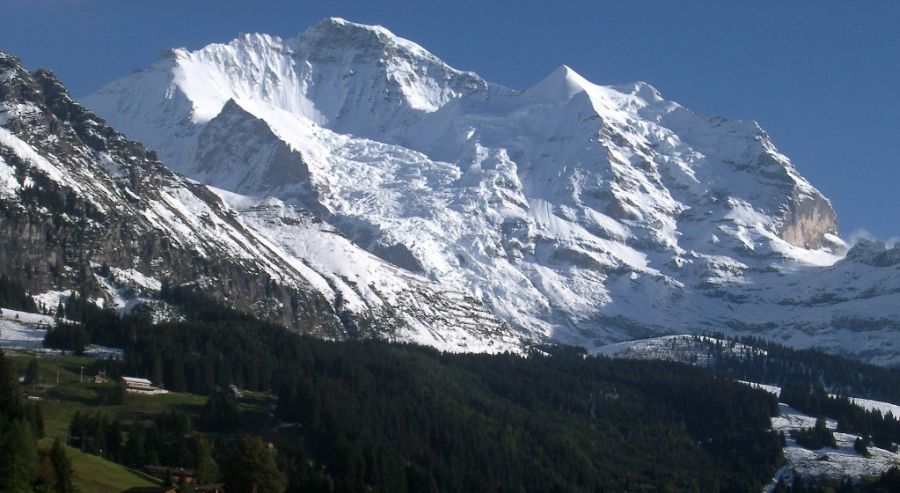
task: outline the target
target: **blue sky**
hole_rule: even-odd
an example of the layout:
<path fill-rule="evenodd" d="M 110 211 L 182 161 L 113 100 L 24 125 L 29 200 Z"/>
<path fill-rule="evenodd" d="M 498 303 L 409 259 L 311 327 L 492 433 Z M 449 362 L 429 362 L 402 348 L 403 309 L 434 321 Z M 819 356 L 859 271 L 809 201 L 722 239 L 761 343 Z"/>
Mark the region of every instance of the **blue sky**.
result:
<path fill-rule="evenodd" d="M 226 41 L 243 32 L 263 32 L 292 37 L 323 17 L 340 16 L 356 22 L 381 24 L 402 36 L 416 41 L 457 68 L 476 71 L 486 79 L 515 88 L 527 88 L 564 62 L 593 82 L 604 84 L 641 80 L 651 83 L 666 97 L 702 113 L 757 120 L 806 177 L 832 200 L 846 237 L 862 229 L 882 239 L 900 234 L 900 2 L 758 1 L 751 2 L 685 1 L 546 2 L 532 1 L 394 1 L 78 0 L 0 0 L 0 49 L 19 56 L 28 68 L 46 67 L 55 71 L 77 96 L 87 94 L 104 83 L 153 61 L 163 49 L 178 46 L 198 48 L 211 42 Z"/>

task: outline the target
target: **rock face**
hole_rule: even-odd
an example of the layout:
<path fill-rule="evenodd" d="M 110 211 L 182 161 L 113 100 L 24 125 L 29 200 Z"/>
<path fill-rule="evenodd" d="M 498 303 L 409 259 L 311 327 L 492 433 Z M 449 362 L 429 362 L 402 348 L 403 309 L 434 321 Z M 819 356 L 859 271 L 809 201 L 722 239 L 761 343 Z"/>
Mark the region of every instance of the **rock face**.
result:
<path fill-rule="evenodd" d="M 813 196 L 794 196 L 788 207 L 788 212 L 784 218 L 784 223 L 780 231 L 780 236 L 794 246 L 807 249 L 817 249 L 828 246 L 834 248 L 839 246 L 828 240 L 828 235 L 837 235 L 837 220 L 836 215 L 830 204 L 821 194 Z"/>
<path fill-rule="evenodd" d="M 564 65 L 527 91 L 510 90 L 448 66 L 423 48 L 380 27 L 327 18 L 292 40 L 254 34 L 194 51 L 176 49 L 146 69 L 124 77 L 84 99 L 85 105 L 158 152 L 166 163 L 187 176 L 209 184 L 265 242 L 288 253 L 286 262 L 307 267 L 322 279 L 317 288 L 345 318 L 368 313 L 396 313 L 416 327 L 432 326 L 430 313 L 446 313 L 433 300 L 458 299 L 466 306 L 483 306 L 525 339 L 559 341 L 589 347 L 656 334 L 713 331 L 760 335 L 801 346 L 814 345 L 884 363 L 900 361 L 896 340 L 900 310 L 897 268 L 861 263 L 848 256 L 830 202 L 803 177 L 757 124 L 699 115 L 665 99 L 647 83 L 598 87 Z M 455 297 L 418 295 L 422 284 Z"/>
<path fill-rule="evenodd" d="M 108 280 L 110 268 L 133 270 L 153 279 L 178 284 L 195 284 L 210 295 L 231 302 L 238 308 L 255 310 L 263 316 L 312 334 L 337 335 L 344 331 L 329 303 L 311 286 L 285 266 L 271 262 L 264 246 L 253 243 L 252 233 L 236 219 L 236 215 L 202 185 L 193 184 L 171 173 L 140 145 L 125 139 L 75 102 L 50 72 L 40 71 L 29 75 L 13 57 L 0 53 L 0 165 L 4 175 L 3 210 L 0 225 L 0 270 L 21 279 L 32 292 L 67 289 L 82 290 L 110 301 L 119 294 Z"/>

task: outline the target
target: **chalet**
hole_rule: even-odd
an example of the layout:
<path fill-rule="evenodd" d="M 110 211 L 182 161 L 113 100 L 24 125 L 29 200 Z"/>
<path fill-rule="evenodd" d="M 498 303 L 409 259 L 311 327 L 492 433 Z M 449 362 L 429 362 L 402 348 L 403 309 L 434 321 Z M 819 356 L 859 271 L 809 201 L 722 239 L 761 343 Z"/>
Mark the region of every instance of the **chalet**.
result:
<path fill-rule="evenodd" d="M 126 387 L 126 388 L 130 389 L 143 390 L 154 389 L 150 380 L 142 378 L 122 376 L 122 381 Z"/>
<path fill-rule="evenodd" d="M 127 392 L 141 393 L 148 394 L 167 393 L 167 391 L 153 386 L 151 381 L 143 378 L 122 376 L 121 381 Z"/>

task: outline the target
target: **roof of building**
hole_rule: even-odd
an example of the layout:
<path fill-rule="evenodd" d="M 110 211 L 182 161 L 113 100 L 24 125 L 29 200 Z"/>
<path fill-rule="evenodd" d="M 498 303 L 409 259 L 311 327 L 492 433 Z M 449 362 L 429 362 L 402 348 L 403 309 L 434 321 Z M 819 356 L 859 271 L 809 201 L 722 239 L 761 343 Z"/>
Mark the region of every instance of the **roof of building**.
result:
<path fill-rule="evenodd" d="M 151 385 L 153 383 L 149 380 L 144 378 L 131 377 L 123 376 L 121 378 L 127 383 L 143 384 L 147 385 Z"/>

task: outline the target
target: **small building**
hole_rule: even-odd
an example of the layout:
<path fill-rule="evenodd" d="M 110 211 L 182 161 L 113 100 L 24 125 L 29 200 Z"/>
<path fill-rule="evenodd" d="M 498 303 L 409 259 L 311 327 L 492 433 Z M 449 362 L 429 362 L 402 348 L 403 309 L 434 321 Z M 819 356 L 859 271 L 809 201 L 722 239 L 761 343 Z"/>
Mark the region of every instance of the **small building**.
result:
<path fill-rule="evenodd" d="M 127 389 L 143 389 L 143 390 L 155 388 L 150 380 L 142 378 L 122 376 L 122 381 Z"/>
<path fill-rule="evenodd" d="M 122 376 L 121 381 L 127 391 L 130 392 L 148 394 L 154 394 L 167 393 L 167 391 L 153 386 L 150 380 L 142 378 Z"/>
<path fill-rule="evenodd" d="M 108 381 L 107 376 L 105 371 L 99 371 L 93 378 L 93 382 L 96 384 L 102 384 L 107 382 Z"/>

